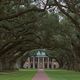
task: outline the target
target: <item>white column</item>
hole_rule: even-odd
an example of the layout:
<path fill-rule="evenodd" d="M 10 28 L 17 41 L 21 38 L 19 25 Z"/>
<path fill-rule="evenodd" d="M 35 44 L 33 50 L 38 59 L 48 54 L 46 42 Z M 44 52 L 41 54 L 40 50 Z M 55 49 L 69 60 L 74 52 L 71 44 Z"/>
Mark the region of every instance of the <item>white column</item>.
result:
<path fill-rule="evenodd" d="M 38 70 L 39 68 L 39 56 L 38 58 Z"/>
<path fill-rule="evenodd" d="M 49 58 L 48 56 L 47 68 L 49 68 Z"/>
<path fill-rule="evenodd" d="M 43 59 L 43 70 L 45 68 L 44 63 L 44 56 Z"/>
<path fill-rule="evenodd" d="M 28 57 L 28 67 L 29 69 L 31 65 L 30 62 L 30 57 Z"/>
<path fill-rule="evenodd" d="M 51 64 L 52 70 L 53 68 L 53 58 Z"/>
<path fill-rule="evenodd" d="M 35 57 L 33 57 L 33 68 L 35 68 Z"/>

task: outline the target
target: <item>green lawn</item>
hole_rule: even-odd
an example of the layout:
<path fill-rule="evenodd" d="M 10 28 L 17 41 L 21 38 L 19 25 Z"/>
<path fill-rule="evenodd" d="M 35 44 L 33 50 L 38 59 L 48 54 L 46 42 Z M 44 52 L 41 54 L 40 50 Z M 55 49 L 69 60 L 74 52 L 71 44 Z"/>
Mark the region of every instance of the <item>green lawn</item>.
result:
<path fill-rule="evenodd" d="M 32 80 L 32 78 L 35 74 L 36 72 L 35 68 L 34 70 L 30 69 L 25 69 L 27 70 L 22 69 L 21 70 L 14 72 L 0 72 L 0 80 Z M 65 70 L 45 70 L 48 75 L 50 80 L 80 80 L 80 72 L 69 71 Z"/>
<path fill-rule="evenodd" d="M 35 75 L 36 71 L 37 70 L 29 70 L 31 71 L 27 70 L 19 70 L 21 71 L 11 72 L 0 72 L 0 80 L 32 80 L 32 77 Z"/>
<path fill-rule="evenodd" d="M 80 72 L 71 71 L 63 70 L 47 70 L 46 72 L 48 75 L 50 80 L 80 80 Z"/>

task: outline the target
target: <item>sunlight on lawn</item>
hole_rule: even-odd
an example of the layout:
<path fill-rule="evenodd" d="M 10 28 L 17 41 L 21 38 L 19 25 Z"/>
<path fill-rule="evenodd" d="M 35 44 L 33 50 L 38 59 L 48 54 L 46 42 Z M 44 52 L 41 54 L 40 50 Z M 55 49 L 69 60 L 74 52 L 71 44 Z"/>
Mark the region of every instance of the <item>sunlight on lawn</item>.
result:
<path fill-rule="evenodd" d="M 14 72 L 0 72 L 0 80 L 32 80 L 32 77 L 35 75 L 36 71 L 37 70 L 32 70 L 32 71 L 21 69 L 23 70 L 21 70 Z"/>
<path fill-rule="evenodd" d="M 80 80 L 80 72 L 71 71 L 63 70 L 46 70 L 46 72 L 48 75 L 50 79 L 51 80 Z"/>

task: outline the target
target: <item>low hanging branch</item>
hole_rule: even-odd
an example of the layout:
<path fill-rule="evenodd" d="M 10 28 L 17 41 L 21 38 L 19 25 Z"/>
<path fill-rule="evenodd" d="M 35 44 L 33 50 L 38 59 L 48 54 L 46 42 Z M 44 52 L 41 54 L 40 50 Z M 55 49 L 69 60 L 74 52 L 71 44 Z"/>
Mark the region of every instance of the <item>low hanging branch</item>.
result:
<path fill-rule="evenodd" d="M 59 3 L 59 2 L 56 1 L 58 0 L 54 0 L 55 3 L 63 14 L 64 14 L 74 23 L 72 24 L 76 24 L 75 25 L 78 29 L 79 31 L 80 29 L 80 24 L 74 19 L 66 12 L 65 12 L 64 8 L 63 10 L 62 8 Z"/>
<path fill-rule="evenodd" d="M 16 17 L 20 16 L 26 13 L 33 12 L 31 11 L 40 12 L 44 12 L 44 9 L 37 8 L 35 7 L 36 8 L 31 8 L 21 12 L 19 12 L 15 14 L 10 15 L 5 17 L 1 17 L 0 20 L 1 21 L 5 20 L 12 19 Z"/>

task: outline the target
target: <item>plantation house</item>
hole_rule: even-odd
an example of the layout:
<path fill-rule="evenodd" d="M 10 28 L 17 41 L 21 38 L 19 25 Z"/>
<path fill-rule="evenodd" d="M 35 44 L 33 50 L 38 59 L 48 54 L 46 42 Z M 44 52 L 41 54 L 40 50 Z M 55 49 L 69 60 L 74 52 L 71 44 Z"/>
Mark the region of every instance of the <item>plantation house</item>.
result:
<path fill-rule="evenodd" d="M 59 68 L 59 64 L 54 58 L 47 56 L 45 52 L 41 52 L 39 51 L 34 55 L 33 53 L 33 55 L 28 57 L 23 66 L 25 68 L 36 68 L 41 69 L 48 68 L 52 69 L 55 68 Z"/>

